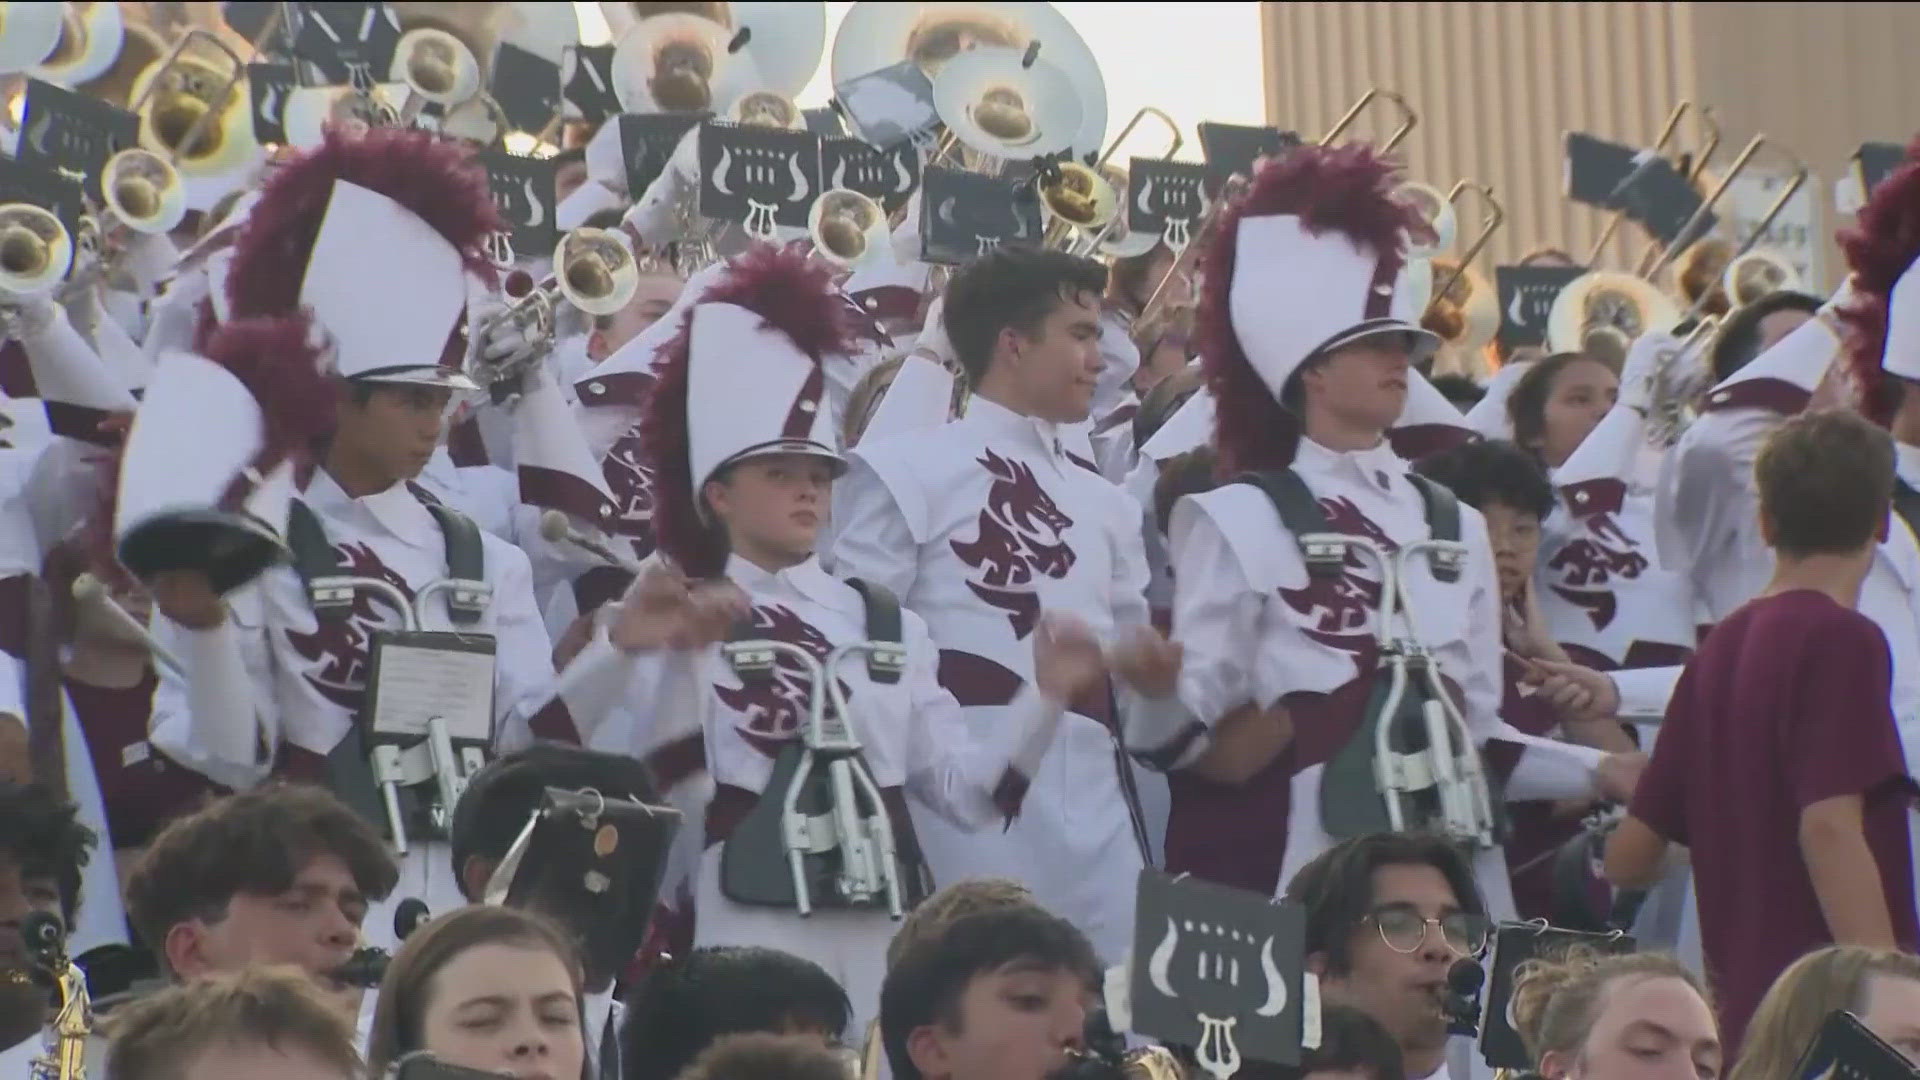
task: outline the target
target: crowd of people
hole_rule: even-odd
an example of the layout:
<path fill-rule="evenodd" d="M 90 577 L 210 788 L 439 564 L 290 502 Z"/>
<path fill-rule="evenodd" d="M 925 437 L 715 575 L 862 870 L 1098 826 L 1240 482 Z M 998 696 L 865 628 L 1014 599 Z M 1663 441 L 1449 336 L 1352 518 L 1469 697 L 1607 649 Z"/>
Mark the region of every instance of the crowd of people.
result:
<path fill-rule="evenodd" d="M 753 162 L 798 129 L 765 5 L 608 5 L 619 111 L 521 131 L 484 93 L 435 90 L 434 48 L 505 70 L 500 26 L 539 4 L 278 5 L 265 26 L 191 31 L 320 68 L 301 44 L 341 6 L 394 25 L 409 105 L 358 79 L 327 86 L 332 120 L 270 148 L 158 228 L 138 213 L 190 167 L 194 132 L 103 167 L 77 224 L 16 131 L 0 240 L 0 1080 L 406 1079 L 997 1080 L 1224 1077 L 1771 1080 L 1841 1063 L 1875 1077 L 1920 1068 L 1914 805 L 1920 706 L 1920 144 L 1864 197 L 1833 295 L 1696 282 L 1666 323 L 1595 314 L 1571 348 L 1465 338 L 1435 222 L 1391 154 L 1353 136 L 1253 155 L 1191 227 L 1131 236 L 1113 209 L 936 262 L 929 212 L 836 187 L 801 228 L 756 199 L 718 218 L 711 139 Z M 986 4 L 917 12 L 898 54 L 951 110 L 946 70 L 1014 81 L 909 146 L 928 179 L 1007 135 L 989 105 L 1048 135 L 1032 43 L 1072 74 L 1057 15 Z M 544 139 L 558 249 L 516 252 L 483 155 L 510 133 Z M 99 72 L 55 80 L 64 45 L 7 71 L 44 111 L 68 85 L 148 121 L 176 91 L 153 73 L 113 97 Z M 1002 193 L 1070 207 L 1075 161 L 1008 152 Z M 1221 915 L 1147 913 L 1156 881 L 1197 906 L 1252 894 L 1265 941 Z M 641 119 L 693 113 L 644 189 L 631 186 Z M 68 41 L 98 14 L 163 5 L 49 5 Z"/>

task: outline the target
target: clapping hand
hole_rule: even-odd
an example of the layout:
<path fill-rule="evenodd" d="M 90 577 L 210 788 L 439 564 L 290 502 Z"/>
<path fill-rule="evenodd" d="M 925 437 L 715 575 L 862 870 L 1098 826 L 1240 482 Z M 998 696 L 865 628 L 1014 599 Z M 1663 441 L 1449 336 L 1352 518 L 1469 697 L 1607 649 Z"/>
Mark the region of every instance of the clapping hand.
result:
<path fill-rule="evenodd" d="M 1061 613 L 1047 613 L 1042 619 L 1034 638 L 1034 654 L 1036 682 L 1041 692 L 1054 702 L 1067 704 L 1099 685 L 1107 670 L 1103 648 L 1089 626 L 1077 618 Z"/>
<path fill-rule="evenodd" d="M 1152 627 L 1141 626 L 1134 628 L 1123 643 L 1114 650 L 1111 660 L 1114 670 L 1134 691 L 1149 699 L 1164 699 L 1175 691 L 1183 662 L 1184 650 L 1182 645 L 1168 640 Z"/>
<path fill-rule="evenodd" d="M 745 595 L 735 584 L 723 580 L 692 583 L 677 569 L 657 562 L 642 572 L 623 599 L 609 627 L 609 640 L 624 652 L 634 653 L 669 648 L 678 650 L 697 649 L 724 640 L 750 607 Z"/>

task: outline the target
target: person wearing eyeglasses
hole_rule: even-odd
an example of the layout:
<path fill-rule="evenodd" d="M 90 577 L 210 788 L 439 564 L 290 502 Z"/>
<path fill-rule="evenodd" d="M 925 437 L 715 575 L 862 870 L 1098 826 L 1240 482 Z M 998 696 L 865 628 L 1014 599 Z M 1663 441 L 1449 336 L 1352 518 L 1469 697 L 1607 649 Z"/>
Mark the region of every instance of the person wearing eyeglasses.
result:
<path fill-rule="evenodd" d="M 1287 884 L 1284 899 L 1306 909 L 1306 965 L 1319 979 L 1324 1000 L 1360 1010 L 1378 1022 L 1400 1044 L 1407 1080 L 1448 1080 L 1448 1021 L 1442 1006 L 1451 965 L 1484 950 L 1490 922 L 1469 865 L 1459 849 L 1440 837 L 1396 832 L 1358 837 L 1336 844 L 1304 865 Z"/>

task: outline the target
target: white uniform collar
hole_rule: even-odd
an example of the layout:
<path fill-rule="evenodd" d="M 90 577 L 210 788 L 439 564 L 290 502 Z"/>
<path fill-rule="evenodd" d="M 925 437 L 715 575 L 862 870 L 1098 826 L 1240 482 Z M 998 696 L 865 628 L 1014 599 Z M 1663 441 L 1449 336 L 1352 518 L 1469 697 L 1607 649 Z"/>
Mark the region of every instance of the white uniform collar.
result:
<path fill-rule="evenodd" d="M 1900 442 L 1895 442 L 1897 476 L 1910 486 L 1920 489 L 1920 447 Z"/>
<path fill-rule="evenodd" d="M 1393 451 L 1390 443 L 1383 437 L 1374 447 L 1355 451 L 1334 451 L 1303 435 L 1299 438 L 1293 464 L 1295 471 L 1360 481 L 1385 487 L 1390 478 L 1405 474 L 1408 470 L 1408 464 Z"/>
<path fill-rule="evenodd" d="M 1062 440 L 1060 426 L 1049 421 L 1016 412 L 988 399 L 976 395 L 969 398 L 962 422 L 985 428 L 994 434 L 1027 439 L 1034 447 L 1055 458 L 1064 457 L 1066 447 Z"/>
<path fill-rule="evenodd" d="M 736 554 L 730 554 L 725 570 L 726 575 L 751 595 L 785 589 L 824 605 L 837 606 L 842 598 L 843 586 L 823 569 L 816 555 L 797 565 L 778 571 L 768 571 Z"/>
<path fill-rule="evenodd" d="M 350 497 L 324 469 L 316 470 L 302 497 L 319 517 L 352 517 L 356 511 L 364 512 L 396 538 L 413 546 L 432 547 L 441 543 L 438 527 L 430 513 L 403 480 L 378 493 L 356 499 Z"/>

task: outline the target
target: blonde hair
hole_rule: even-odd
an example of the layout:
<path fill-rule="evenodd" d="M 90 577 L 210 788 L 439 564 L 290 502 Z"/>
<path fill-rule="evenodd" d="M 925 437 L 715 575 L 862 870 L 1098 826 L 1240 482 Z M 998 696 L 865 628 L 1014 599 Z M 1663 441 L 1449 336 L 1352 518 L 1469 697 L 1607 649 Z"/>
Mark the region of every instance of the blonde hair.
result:
<path fill-rule="evenodd" d="M 1805 955 L 1788 967 L 1771 986 L 1751 1017 L 1741 1055 L 1728 1080 L 1767 1080 L 1790 1073 L 1830 1014 L 1839 1010 L 1862 1011 L 1870 978 L 1877 975 L 1920 981 L 1920 957 L 1893 951 L 1854 946 L 1832 946 Z"/>
<path fill-rule="evenodd" d="M 304 1052 L 345 1077 L 361 1075 L 362 1063 L 351 1022 L 305 973 L 293 968 L 251 968 L 167 988 L 124 1007 L 107 1023 L 114 1076 L 128 1080 L 159 1080 L 180 1076 L 199 1055 L 216 1046 L 257 1044 L 276 1048 L 283 1053 Z"/>
<path fill-rule="evenodd" d="M 1669 955 L 1658 953 L 1605 954 L 1585 945 L 1576 945 L 1555 956 L 1540 956 L 1522 963 L 1515 972 L 1511 1008 L 1516 1030 L 1536 1067 L 1547 1053 L 1578 1054 L 1598 1016 L 1607 989 L 1621 978 L 1674 978 L 1683 981 L 1711 1004 L 1706 990 L 1690 971 Z"/>

